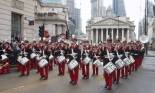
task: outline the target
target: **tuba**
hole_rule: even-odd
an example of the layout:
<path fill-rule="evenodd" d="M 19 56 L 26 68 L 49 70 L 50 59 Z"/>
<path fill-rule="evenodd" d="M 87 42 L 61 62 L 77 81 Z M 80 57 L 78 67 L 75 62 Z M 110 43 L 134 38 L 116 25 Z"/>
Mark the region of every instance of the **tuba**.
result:
<path fill-rule="evenodd" d="M 142 35 L 142 37 L 141 35 L 139 39 L 141 43 L 148 43 L 149 41 L 149 36 L 145 35 Z"/>

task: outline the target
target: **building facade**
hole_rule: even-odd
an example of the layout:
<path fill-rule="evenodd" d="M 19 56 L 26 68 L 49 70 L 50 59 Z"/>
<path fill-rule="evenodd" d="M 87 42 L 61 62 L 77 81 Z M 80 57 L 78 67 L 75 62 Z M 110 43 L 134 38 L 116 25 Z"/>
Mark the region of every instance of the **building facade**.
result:
<path fill-rule="evenodd" d="M 134 40 L 135 39 L 134 36 L 134 31 L 135 27 L 133 23 L 133 22 L 130 21 L 129 18 L 124 17 L 120 17 L 118 21 L 118 18 L 110 17 L 98 17 L 100 18 L 95 18 L 90 20 L 89 22 L 88 20 L 88 26 L 87 24 L 86 30 L 89 42 L 96 43 L 98 43 L 102 41 L 103 42 L 107 40 L 109 38 L 110 38 L 114 41 L 116 41 L 118 39 L 123 40 L 127 40 L 129 42 L 130 40 Z M 119 27 L 118 25 L 119 23 Z"/>
<path fill-rule="evenodd" d="M 61 34 L 66 34 L 67 29 L 67 25 L 68 15 L 67 9 L 64 5 L 59 3 L 60 4 L 56 3 L 45 3 L 41 2 L 38 0 L 37 0 L 36 5 L 35 20 L 35 26 L 37 33 L 38 31 L 37 35 L 39 39 L 38 33 L 39 33 L 38 29 L 39 31 L 39 26 L 42 26 L 44 23 L 45 29 L 45 31 L 48 31 L 50 36 L 51 37 L 55 36 L 59 36 Z"/>
<path fill-rule="evenodd" d="M 18 38 L 20 40 L 26 39 L 28 40 L 32 40 L 35 33 L 34 30 L 34 0 L 0 0 L 0 34 L 1 32 L 0 36 L 0 40 L 6 40 L 10 41 L 16 39 L 14 38 Z"/>
<path fill-rule="evenodd" d="M 105 16 L 106 12 L 105 14 L 106 9 L 103 4 L 103 0 L 91 0 L 91 18 L 98 17 Z"/>
<path fill-rule="evenodd" d="M 78 34 L 81 30 L 81 9 L 79 9 L 75 8 L 75 33 Z"/>
<path fill-rule="evenodd" d="M 117 16 L 126 16 L 126 12 L 125 7 L 124 0 L 113 0 L 113 8 L 112 6 L 113 10 L 113 13 Z"/>

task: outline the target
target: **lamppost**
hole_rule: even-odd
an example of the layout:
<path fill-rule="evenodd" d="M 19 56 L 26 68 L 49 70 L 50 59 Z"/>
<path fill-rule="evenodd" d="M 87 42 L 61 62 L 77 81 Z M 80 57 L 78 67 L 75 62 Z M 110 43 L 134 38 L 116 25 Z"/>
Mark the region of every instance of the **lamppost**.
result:
<path fill-rule="evenodd" d="M 145 21 L 144 34 L 147 35 L 148 33 L 148 0 L 145 0 Z M 148 43 L 146 43 L 144 44 L 145 48 L 145 52 L 147 56 L 148 53 Z"/>

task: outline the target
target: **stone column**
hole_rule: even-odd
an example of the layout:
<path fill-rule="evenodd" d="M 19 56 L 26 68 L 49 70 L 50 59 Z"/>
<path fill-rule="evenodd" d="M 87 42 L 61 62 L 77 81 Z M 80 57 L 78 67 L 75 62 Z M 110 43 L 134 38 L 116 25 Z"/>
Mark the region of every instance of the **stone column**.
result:
<path fill-rule="evenodd" d="M 114 32 L 113 28 L 111 29 L 112 33 L 111 31 L 112 36 L 111 34 L 112 38 L 112 43 L 114 40 L 114 34 L 113 30 Z"/>
<path fill-rule="evenodd" d="M 129 29 L 127 27 L 127 40 L 129 43 Z"/>
<path fill-rule="evenodd" d="M 124 38 L 124 29 L 122 27 L 122 41 Z"/>
<path fill-rule="evenodd" d="M 118 33 L 119 29 L 116 29 L 117 33 L 116 31 L 116 40 L 118 36 L 119 39 L 119 34 Z"/>
<path fill-rule="evenodd" d="M 96 29 L 96 43 L 98 43 L 98 29 Z"/>
<path fill-rule="evenodd" d="M 106 41 L 108 37 L 108 29 L 106 27 Z"/>
<path fill-rule="evenodd" d="M 101 41 L 103 42 L 104 41 L 103 38 L 103 29 L 101 27 Z"/>
<path fill-rule="evenodd" d="M 93 40 L 94 42 L 93 31 L 95 30 L 91 29 L 91 39 L 92 43 L 94 43 Z"/>

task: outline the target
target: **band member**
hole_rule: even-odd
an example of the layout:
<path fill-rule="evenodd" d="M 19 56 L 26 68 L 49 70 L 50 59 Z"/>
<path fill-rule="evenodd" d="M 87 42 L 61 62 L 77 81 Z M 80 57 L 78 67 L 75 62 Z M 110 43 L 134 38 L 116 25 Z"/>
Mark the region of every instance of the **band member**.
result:
<path fill-rule="evenodd" d="M 59 62 L 59 57 L 61 56 L 65 57 L 64 53 L 65 55 L 64 51 L 65 53 L 64 44 L 62 43 L 63 42 L 59 43 L 59 48 L 58 46 L 57 50 L 56 54 L 57 52 L 58 64 L 58 68 L 59 72 L 58 76 L 64 76 L 65 72 L 65 68 L 66 60 L 65 59 L 61 62 Z M 61 58 L 60 60 L 62 60 Z"/>
<path fill-rule="evenodd" d="M 49 67 L 49 70 L 52 71 L 53 69 L 53 65 L 55 60 L 54 59 L 54 45 L 49 45 L 48 48 L 48 53 L 50 54 L 49 57 L 49 65 L 48 63 Z"/>
<path fill-rule="evenodd" d="M 91 53 L 91 57 L 93 60 L 93 62 L 97 60 L 97 58 L 98 60 L 100 56 L 99 49 L 96 48 L 98 47 L 93 47 L 92 49 L 93 53 Z M 93 72 L 92 76 L 96 76 L 94 75 L 98 76 L 98 70 L 99 70 L 98 66 L 93 63 L 92 66 Z"/>
<path fill-rule="evenodd" d="M 123 52 L 119 39 L 115 47 L 115 59 L 118 60 L 120 58 L 122 57 L 117 57 L 120 55 L 123 55 Z M 121 75 L 121 71 L 122 69 L 124 75 L 124 67 L 122 68 L 117 68 L 116 77 L 116 84 L 118 84 L 120 80 Z M 116 54 L 117 52 L 118 54 L 118 55 Z M 116 56 L 116 55 L 117 55 L 117 56 Z"/>
<path fill-rule="evenodd" d="M 21 73 L 20 77 L 21 76 L 27 75 L 28 77 L 30 70 L 30 66 L 28 60 L 25 64 L 19 63 L 19 68 Z M 21 44 L 21 54 L 19 54 L 23 57 L 21 58 L 26 57 L 27 58 L 28 53 L 26 51 L 26 45 L 27 47 L 26 43 L 22 43 L 24 44 Z"/>
<path fill-rule="evenodd" d="M 9 43 L 7 42 L 5 43 L 4 44 L 4 48 L 3 46 L 4 54 L 5 55 L 8 57 L 6 59 L 2 60 L 3 64 L 2 69 L 2 73 L 7 74 L 5 73 L 10 73 L 10 65 L 11 59 L 10 61 L 12 50 L 12 49 Z"/>
<path fill-rule="evenodd" d="M 85 58 L 87 57 L 91 58 L 90 51 L 89 50 L 89 46 L 87 44 L 84 48 L 84 50 L 82 54 L 82 59 L 83 59 L 81 63 L 82 63 L 82 71 L 83 79 L 89 79 L 89 64 L 91 63 L 87 63 L 87 65 L 84 61 Z"/>
<path fill-rule="evenodd" d="M 105 83 L 105 88 L 109 89 L 110 91 L 112 88 L 112 83 L 113 81 L 112 80 L 113 76 L 111 72 L 111 74 L 107 73 L 104 69 L 104 74 L 103 74 L 105 81 L 106 85 Z M 102 48 L 101 56 L 103 61 L 104 60 L 103 66 L 107 65 L 110 61 L 108 57 L 106 56 L 108 55 L 107 51 L 108 47 L 106 47 Z M 110 51 L 110 50 L 109 49 L 109 51 Z"/>
<path fill-rule="evenodd" d="M 71 46 L 73 47 L 70 48 L 68 59 L 69 57 L 69 62 L 70 62 L 74 59 L 75 60 L 79 63 L 78 64 L 75 68 L 72 69 L 68 68 L 69 73 L 71 81 L 70 80 L 70 84 L 75 85 L 78 83 L 79 71 L 79 66 L 80 60 L 81 54 L 80 56 L 81 52 L 77 45 L 75 44 Z"/>
<path fill-rule="evenodd" d="M 8 57 L 6 55 L 2 55 L 0 57 L 1 62 L 0 67 L 0 74 L 6 74 L 10 73 L 10 63 Z M 4 58 L 3 56 L 4 56 L 6 57 Z"/>
<path fill-rule="evenodd" d="M 48 70 L 49 72 L 48 65 L 48 58 L 46 53 L 45 55 L 45 52 L 47 48 L 43 42 L 41 45 L 42 52 L 40 56 L 43 58 L 38 62 L 41 62 L 42 60 L 43 59 L 47 61 L 47 64 L 43 66 L 44 67 L 39 66 L 39 71 L 41 78 L 39 79 L 47 80 L 48 78 Z M 38 63 L 38 65 L 39 65 L 39 64 Z"/>

